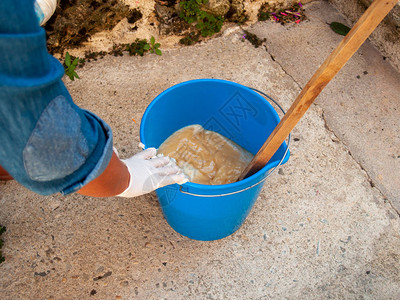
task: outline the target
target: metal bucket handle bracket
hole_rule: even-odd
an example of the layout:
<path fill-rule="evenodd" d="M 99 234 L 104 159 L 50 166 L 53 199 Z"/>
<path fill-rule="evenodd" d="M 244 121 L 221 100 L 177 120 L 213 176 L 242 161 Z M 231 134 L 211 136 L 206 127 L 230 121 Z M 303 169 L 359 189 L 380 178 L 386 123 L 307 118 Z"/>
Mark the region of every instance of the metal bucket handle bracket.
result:
<path fill-rule="evenodd" d="M 212 195 L 196 194 L 188 192 L 183 190 L 183 186 L 181 184 L 179 190 L 181 193 L 193 196 L 210 198 L 211 197 L 217 197 L 233 195 L 245 191 L 254 187 L 264 182 L 269 176 L 273 174 L 282 163 L 288 153 L 291 139 L 291 132 L 288 136 L 287 141 L 287 147 L 285 152 L 277 166 L 270 170 L 266 176 L 256 183 L 250 186 L 235 192 L 220 194 L 216 195 Z M 284 114 L 286 114 L 286 112 L 279 103 L 265 93 L 254 88 L 248 87 L 252 90 L 262 95 L 266 98 L 273 102 L 282 112 Z"/>

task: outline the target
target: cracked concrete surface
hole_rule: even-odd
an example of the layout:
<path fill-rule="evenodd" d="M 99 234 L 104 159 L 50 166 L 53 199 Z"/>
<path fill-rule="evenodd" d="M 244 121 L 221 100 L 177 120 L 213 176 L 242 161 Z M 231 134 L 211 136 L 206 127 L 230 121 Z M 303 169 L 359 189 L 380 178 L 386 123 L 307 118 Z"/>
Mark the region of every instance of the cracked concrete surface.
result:
<path fill-rule="evenodd" d="M 396 182 L 387 181 L 386 189 L 380 186 L 372 170 L 386 170 L 396 163 L 381 165 L 381 161 L 400 148 L 394 148 L 397 142 L 399 126 L 394 114 L 399 113 L 398 74 L 388 68 L 384 61 L 374 59 L 378 52 L 367 43 L 329 85 L 293 131 L 290 161 L 267 181 L 252 211 L 243 226 L 234 234 L 224 239 L 211 242 L 194 241 L 180 235 L 171 229 L 163 217 L 154 193 L 133 199 L 108 198 L 98 199 L 77 195 L 44 197 L 33 194 L 14 182 L 0 183 L 0 222 L 7 226 L 4 250 L 6 261 L 0 265 L 0 299 L 303 299 L 400 299 L 400 220 L 395 208 L 398 199 L 389 192 L 396 189 Z M 286 26 L 265 22 L 250 26 L 247 30 L 267 38 L 266 47 L 255 48 L 242 38 L 242 29 L 232 28 L 219 37 L 202 44 L 185 48 L 164 50 L 162 56 L 148 55 L 141 57 L 106 57 L 102 60 L 87 64 L 79 73 L 81 80 L 66 83 L 77 104 L 96 113 L 110 124 L 121 156 L 127 157 L 137 152 L 139 125 L 132 122 L 132 117 L 139 123 L 144 110 L 154 97 L 172 85 L 195 78 L 219 78 L 233 81 L 262 90 L 288 108 L 317 67 L 342 38 L 330 32 L 324 22 L 312 16 L 328 21 L 333 17 L 340 17 L 335 10 L 324 2 L 314 2 L 306 7 L 311 20 L 297 26 Z M 367 130 L 387 120 L 384 132 L 393 132 L 383 138 L 380 133 Z M 375 155 L 373 144 L 381 155 L 374 160 L 368 155 Z M 391 169 L 393 179 L 398 170 Z"/>
<path fill-rule="evenodd" d="M 368 41 L 360 49 L 325 89 L 317 99 L 316 104 L 322 107 L 328 125 L 349 148 L 352 155 L 368 173 L 373 184 L 377 186 L 388 198 L 399 213 L 400 211 L 400 138 L 398 131 L 400 124 L 399 102 L 400 98 L 400 75 Z M 336 21 L 345 22 L 347 21 L 325 2 L 308 5 L 307 14 L 311 21 L 286 31 L 272 23 L 258 23 L 251 30 L 262 38 L 267 38 L 267 46 L 268 50 L 282 67 L 301 87 L 305 85 L 315 70 L 325 59 L 339 42 L 342 37 L 332 32 L 327 24 Z M 296 52 L 284 49 L 293 49 L 287 45 L 296 45 Z M 273 38 L 279 35 L 279 39 Z"/>

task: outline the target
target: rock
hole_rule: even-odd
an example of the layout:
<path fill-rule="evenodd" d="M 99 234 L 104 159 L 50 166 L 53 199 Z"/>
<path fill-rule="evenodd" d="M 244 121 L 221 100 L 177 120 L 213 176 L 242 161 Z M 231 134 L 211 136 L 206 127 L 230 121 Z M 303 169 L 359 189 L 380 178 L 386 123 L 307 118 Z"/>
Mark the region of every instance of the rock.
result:
<path fill-rule="evenodd" d="M 93 281 L 97 281 L 104 278 L 108 277 L 112 275 L 112 271 L 109 271 L 104 274 L 104 275 L 93 278 Z"/>
<path fill-rule="evenodd" d="M 243 0 L 232 0 L 231 3 L 229 11 L 226 16 L 229 21 L 234 22 L 243 22 L 247 18 L 245 14 L 244 4 Z"/>
<path fill-rule="evenodd" d="M 121 286 L 125 287 L 129 285 L 129 282 L 127 281 L 122 281 L 121 283 L 120 281 L 120 286 Z"/>
<path fill-rule="evenodd" d="M 205 11 L 211 14 L 219 16 L 225 16 L 228 12 L 230 8 L 230 1 L 228 0 L 210 0 L 201 8 Z"/>
<path fill-rule="evenodd" d="M 157 16 L 160 21 L 164 21 L 164 23 L 167 23 L 173 16 L 177 14 L 174 8 L 162 5 L 161 5 L 157 2 L 156 1 L 155 7 L 155 11 Z"/>
<path fill-rule="evenodd" d="M 50 209 L 54 211 L 55 210 L 61 205 L 61 202 L 57 200 L 49 200 L 48 203 L 48 207 L 49 205 Z"/>
<path fill-rule="evenodd" d="M 178 16 L 178 11 L 173 7 L 162 5 L 157 2 L 155 6 L 156 17 L 159 22 L 159 28 L 160 34 L 166 35 L 173 34 L 181 34 L 190 26 Z"/>
<path fill-rule="evenodd" d="M 137 21 L 141 19 L 143 15 L 140 11 L 141 10 L 134 9 L 130 11 L 130 15 L 126 17 L 128 18 L 127 19 L 128 23 L 133 24 Z"/>

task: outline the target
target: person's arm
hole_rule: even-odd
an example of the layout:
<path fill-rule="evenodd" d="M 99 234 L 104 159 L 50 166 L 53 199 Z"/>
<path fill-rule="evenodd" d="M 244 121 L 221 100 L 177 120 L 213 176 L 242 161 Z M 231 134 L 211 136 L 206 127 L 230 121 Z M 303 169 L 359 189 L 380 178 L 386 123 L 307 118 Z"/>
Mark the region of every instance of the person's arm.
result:
<path fill-rule="evenodd" d="M 120 160 L 114 152 L 109 164 L 103 173 L 97 178 L 90 182 L 78 191 L 78 193 L 89 196 L 100 197 L 117 196 L 130 198 L 142 195 L 153 191 L 164 186 L 175 183 L 182 184 L 188 181 L 188 179 L 175 162 L 168 157 L 160 156 L 156 156 L 156 148 L 149 148 L 140 152 L 125 160 Z"/>
<path fill-rule="evenodd" d="M 13 178 L 0 164 L 0 181 L 3 181 L 12 180 Z"/>
<path fill-rule="evenodd" d="M 101 118 L 75 105 L 61 79 L 65 73 L 61 63 L 47 52 L 45 31 L 39 25 L 33 6 L 34 0 L 0 0 L 0 66 L 0 135 L 0 165 L 17 181 L 29 189 L 43 195 L 47 195 L 60 192 L 64 195 L 75 192 L 101 176 L 110 163 L 113 142 L 111 128 Z M 115 194 L 123 189 L 113 184 L 111 190 L 104 195 Z"/>
<path fill-rule="evenodd" d="M 60 62 L 47 52 L 45 31 L 39 26 L 33 7 L 34 0 L 0 0 L 0 71 L 0 164 L 14 179 L 32 191 L 44 195 L 48 195 L 60 192 L 64 195 L 79 191 L 83 195 L 102 197 L 114 196 L 133 197 L 147 193 L 166 185 L 176 183 L 183 183 L 187 180 L 180 170 L 168 157 L 156 157 L 156 149 L 149 148 L 125 160 L 120 160 L 113 151 L 112 131 L 109 125 L 96 115 L 77 106 L 62 81 L 64 69 Z"/>
<path fill-rule="evenodd" d="M 128 188 L 130 179 L 130 175 L 128 169 L 124 163 L 119 159 L 115 153 L 113 153 L 112 157 L 107 167 L 101 175 L 87 184 L 77 191 L 77 193 L 88 196 L 99 197 L 106 197 L 118 195 L 120 194 Z"/>

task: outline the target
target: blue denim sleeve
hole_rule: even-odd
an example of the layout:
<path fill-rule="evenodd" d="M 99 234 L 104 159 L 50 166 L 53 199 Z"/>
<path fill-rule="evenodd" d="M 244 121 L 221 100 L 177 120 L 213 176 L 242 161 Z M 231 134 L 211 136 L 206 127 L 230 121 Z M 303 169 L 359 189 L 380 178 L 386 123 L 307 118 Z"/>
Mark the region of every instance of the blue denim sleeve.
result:
<path fill-rule="evenodd" d="M 0 66 L 0 164 L 20 183 L 34 192 L 44 195 L 60 192 L 64 194 L 75 192 L 102 173 L 109 163 L 112 153 L 112 133 L 110 127 L 96 115 L 80 108 L 73 102 L 68 91 L 61 80 L 64 70 L 60 62 L 47 52 L 45 31 L 39 26 L 33 7 L 33 0 L 0 0 Z"/>

